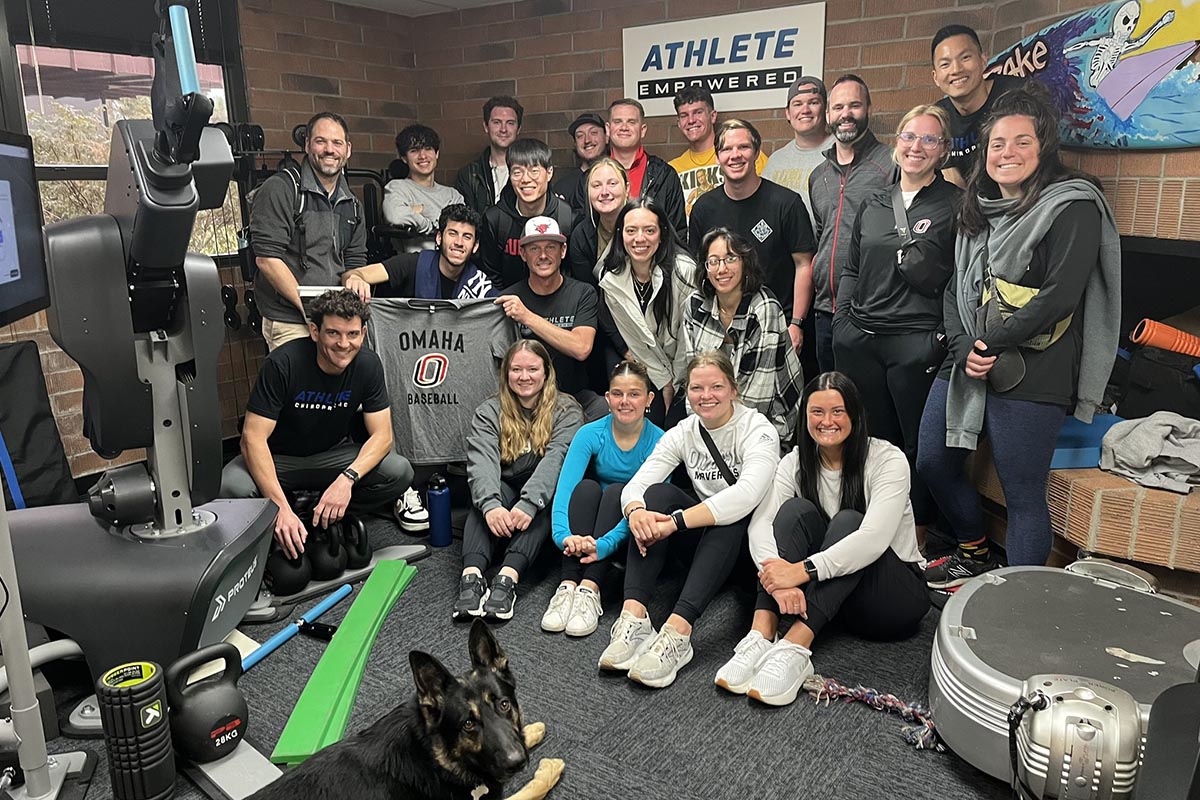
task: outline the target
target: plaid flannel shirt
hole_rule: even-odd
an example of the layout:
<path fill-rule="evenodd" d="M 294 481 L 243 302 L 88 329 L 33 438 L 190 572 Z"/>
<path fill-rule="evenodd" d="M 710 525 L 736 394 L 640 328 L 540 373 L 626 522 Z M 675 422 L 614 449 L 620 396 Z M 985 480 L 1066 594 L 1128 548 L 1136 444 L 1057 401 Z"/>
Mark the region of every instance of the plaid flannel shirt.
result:
<path fill-rule="evenodd" d="M 781 305 L 765 287 L 752 295 L 743 297 L 728 332 L 730 343 L 726 343 L 726 331 L 720 322 L 715 298 L 704 298 L 698 290 L 688 298 L 685 328 L 689 358 L 702 351 L 720 350 L 729 356 L 734 367 L 740 402 L 768 417 L 779 433 L 781 442 L 786 449 L 793 439 L 804 384 L 801 365 L 790 338 Z"/>

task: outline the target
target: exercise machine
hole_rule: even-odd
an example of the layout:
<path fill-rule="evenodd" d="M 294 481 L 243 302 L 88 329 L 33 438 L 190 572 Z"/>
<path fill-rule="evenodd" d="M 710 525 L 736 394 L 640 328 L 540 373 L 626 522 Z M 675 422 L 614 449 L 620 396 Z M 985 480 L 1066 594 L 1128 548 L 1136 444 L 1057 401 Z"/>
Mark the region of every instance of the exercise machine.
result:
<path fill-rule="evenodd" d="M 212 259 L 186 250 L 197 212 L 222 205 L 234 164 L 225 136 L 207 125 L 214 106 L 199 90 L 186 0 L 159 0 L 160 29 L 153 37 L 155 74 L 152 91 L 153 120 L 121 120 L 113 129 L 104 213 L 48 225 L 43 233 L 50 300 L 48 319 L 52 337 L 80 366 L 84 376 L 84 431 L 94 450 L 109 459 L 128 449 L 146 448 L 146 462 L 108 469 L 89 493 L 88 503 L 20 510 L 9 515 L 12 542 L 27 618 L 77 641 L 94 679 L 112 665 L 137 659 L 169 664 L 185 653 L 222 640 L 239 623 L 261 582 L 275 509 L 268 500 L 217 500 L 222 464 L 216 361 L 225 336 L 218 272 Z"/>
<path fill-rule="evenodd" d="M 966 584 L 945 604 L 934 639 L 929 700 L 938 731 L 945 743 L 970 764 L 1036 798 L 1130 798 L 1135 787 L 1154 702 L 1174 686 L 1194 683 L 1200 663 L 1200 609 L 1156 593 L 1154 579 L 1141 570 L 1101 559 L 1084 559 L 1063 570 L 1040 567 L 1010 567 L 989 572 Z"/>

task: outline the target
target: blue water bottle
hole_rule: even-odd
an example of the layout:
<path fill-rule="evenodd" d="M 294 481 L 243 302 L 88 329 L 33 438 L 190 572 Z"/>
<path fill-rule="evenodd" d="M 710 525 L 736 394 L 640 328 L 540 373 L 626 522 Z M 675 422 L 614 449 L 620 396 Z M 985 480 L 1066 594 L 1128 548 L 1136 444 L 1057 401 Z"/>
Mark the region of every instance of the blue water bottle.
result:
<path fill-rule="evenodd" d="M 427 485 L 427 506 L 430 518 L 430 544 L 435 547 L 441 547 L 450 546 L 452 539 L 450 493 L 447 481 L 439 474 L 435 473 L 429 479 Z"/>

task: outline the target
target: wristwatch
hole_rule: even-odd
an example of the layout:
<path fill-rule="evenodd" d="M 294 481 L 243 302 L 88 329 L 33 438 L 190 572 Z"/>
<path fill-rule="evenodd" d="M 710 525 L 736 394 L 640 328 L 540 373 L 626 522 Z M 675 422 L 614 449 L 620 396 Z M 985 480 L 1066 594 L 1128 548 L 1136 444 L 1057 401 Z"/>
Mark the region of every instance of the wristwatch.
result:
<path fill-rule="evenodd" d="M 677 531 L 686 531 L 688 528 L 684 520 L 684 514 L 683 510 L 675 510 L 670 515 L 670 517 L 676 526 Z"/>
<path fill-rule="evenodd" d="M 347 467 L 340 473 L 349 479 L 354 484 L 360 481 L 360 475 L 350 467 Z"/>
<path fill-rule="evenodd" d="M 789 325 L 802 326 L 804 319 L 803 317 L 794 317 L 789 320 Z"/>
<path fill-rule="evenodd" d="M 816 582 L 818 579 L 817 569 L 814 563 L 809 559 L 805 559 L 803 565 L 808 577 L 809 582 Z"/>

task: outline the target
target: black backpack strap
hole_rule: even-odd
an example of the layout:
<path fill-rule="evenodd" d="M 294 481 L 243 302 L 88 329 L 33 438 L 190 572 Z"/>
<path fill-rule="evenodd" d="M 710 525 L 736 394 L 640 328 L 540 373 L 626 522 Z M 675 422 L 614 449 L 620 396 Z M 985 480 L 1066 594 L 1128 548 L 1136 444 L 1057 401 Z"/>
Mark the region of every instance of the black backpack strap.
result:
<path fill-rule="evenodd" d="M 299 167 L 292 164 L 287 164 L 280 169 L 293 181 L 294 198 L 293 207 L 293 225 L 298 234 L 298 245 L 299 265 L 301 269 L 307 269 L 306 260 L 306 232 L 303 215 L 306 203 L 306 198 L 301 186 L 301 175 Z"/>
<path fill-rule="evenodd" d="M 728 485 L 733 486 L 737 480 L 732 471 L 722 456 L 713 439 L 701 422 L 698 426 L 700 435 L 704 443 L 722 476 Z"/>

